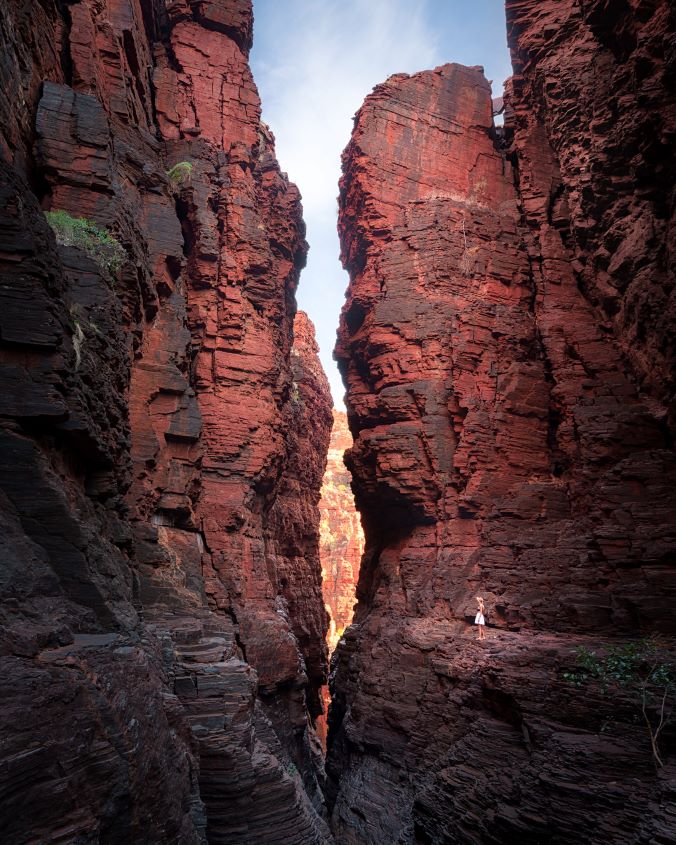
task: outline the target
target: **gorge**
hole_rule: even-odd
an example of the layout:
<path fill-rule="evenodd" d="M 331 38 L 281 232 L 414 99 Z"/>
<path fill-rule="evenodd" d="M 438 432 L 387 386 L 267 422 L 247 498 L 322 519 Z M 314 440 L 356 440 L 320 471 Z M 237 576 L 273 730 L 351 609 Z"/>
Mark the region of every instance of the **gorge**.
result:
<path fill-rule="evenodd" d="M 253 35 L 251 0 L 9 0 L 0 6 L 0 527 L 0 772 L 0 830 L 5 843 L 226 843 L 230 845 L 441 845 L 445 843 L 673 843 L 676 833 L 674 622 L 676 524 L 674 429 L 676 13 L 668 0 L 505 0 L 513 72 L 500 104 L 481 69 L 454 64 L 388 78 L 365 98 L 343 156 L 338 225 L 349 283 L 335 353 L 346 388 L 346 416 L 334 408 L 310 319 L 295 304 L 307 247 L 299 190 L 280 169 L 248 62 Z M 639 681 L 604 677 L 588 656 L 585 676 L 579 656 L 635 653 Z M 487 639 L 479 643 L 473 623 L 479 594 L 487 603 Z"/>
<path fill-rule="evenodd" d="M 324 599 L 330 616 L 328 639 L 330 651 L 334 650 L 345 630 L 352 622 L 360 564 L 364 546 L 364 537 L 359 515 L 355 508 L 351 488 L 351 477 L 345 466 L 343 455 L 353 445 L 345 412 L 334 409 L 326 468 L 323 479 L 320 502 L 320 556 Z"/>

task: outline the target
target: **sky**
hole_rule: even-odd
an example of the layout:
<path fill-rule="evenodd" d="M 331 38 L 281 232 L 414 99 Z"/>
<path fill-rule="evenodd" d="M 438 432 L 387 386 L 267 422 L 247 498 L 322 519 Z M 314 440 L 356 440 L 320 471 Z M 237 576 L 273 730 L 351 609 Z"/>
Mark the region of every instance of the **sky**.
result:
<path fill-rule="evenodd" d="M 493 97 L 501 95 L 503 81 L 512 73 L 505 37 L 504 0 L 254 0 L 254 44 L 250 61 L 262 102 L 263 119 L 275 134 L 277 159 L 301 192 L 310 251 L 297 294 L 298 306 L 307 312 L 315 325 L 322 363 L 327 374 L 336 406 L 342 407 L 344 389 L 332 355 L 338 321 L 349 277 L 340 264 L 336 225 L 340 155 L 349 140 L 353 116 L 371 89 L 394 73 L 413 73 L 449 62 L 484 66 L 487 78 L 493 81 Z"/>

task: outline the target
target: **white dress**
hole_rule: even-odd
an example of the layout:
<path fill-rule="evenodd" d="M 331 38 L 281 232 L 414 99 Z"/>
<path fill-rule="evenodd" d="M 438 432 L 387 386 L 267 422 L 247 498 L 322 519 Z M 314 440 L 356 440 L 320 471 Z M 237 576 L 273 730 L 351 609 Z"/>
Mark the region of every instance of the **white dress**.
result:
<path fill-rule="evenodd" d="M 481 625 L 485 625 L 485 621 L 484 616 L 480 611 L 476 613 L 475 620 L 475 624 Z"/>

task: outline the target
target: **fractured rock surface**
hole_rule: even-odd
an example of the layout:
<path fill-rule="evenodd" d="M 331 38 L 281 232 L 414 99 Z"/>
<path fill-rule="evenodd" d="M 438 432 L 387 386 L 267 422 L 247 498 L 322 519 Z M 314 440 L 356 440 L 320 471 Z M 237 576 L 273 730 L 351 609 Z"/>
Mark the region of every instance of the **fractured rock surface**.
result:
<path fill-rule="evenodd" d="M 11 0 L 0 9 L 4 61 L 0 94 L 0 263 L 0 518 L 3 561 L 0 652 L 3 663 L 3 735 L 0 829 L 14 842 L 110 842 L 317 843 L 329 841 L 321 786 L 323 767 L 314 730 L 327 673 L 326 618 L 321 592 L 317 506 L 331 422 L 329 388 L 317 359 L 311 324 L 296 312 L 295 291 L 306 250 L 299 192 L 279 170 L 247 59 L 253 33 L 249 0 L 201 2 L 150 0 L 29 4 Z M 121 268 L 109 271 L 95 252 L 57 242 L 44 215 L 47 209 L 85 218 L 109 232 L 125 250 Z"/>
<path fill-rule="evenodd" d="M 668 86 L 674 33 L 666 2 L 614 25 L 600 2 L 582 16 L 578 5 L 508 1 L 508 28 L 516 64 L 502 133 L 492 127 L 491 91 L 480 69 L 449 65 L 412 76 L 394 75 L 365 99 L 343 158 L 339 222 L 343 261 L 351 276 L 335 350 L 347 389 L 348 420 L 356 442 L 347 457 L 366 537 L 354 623 L 338 648 L 330 717 L 328 770 L 334 835 L 339 843 L 668 842 L 676 829 L 670 789 L 674 760 L 656 774 L 647 731 L 624 700 L 610 704 L 578 690 L 562 676 L 575 665 L 574 649 L 655 632 L 674 634 L 674 458 L 668 412 L 669 378 L 669 220 L 674 114 Z M 484 645 L 472 641 L 477 594 L 488 607 L 489 637 Z M 591 116 L 614 112 L 616 123 L 633 131 L 618 140 L 610 124 L 577 117 L 580 102 Z M 636 67 L 651 68 L 645 94 L 636 91 Z M 644 66 L 640 51 L 659 53 L 663 56 Z M 645 125 L 658 119 L 659 131 L 646 139 Z M 625 141 L 634 156 L 627 168 Z M 660 118 L 650 110 L 660 100 Z"/>

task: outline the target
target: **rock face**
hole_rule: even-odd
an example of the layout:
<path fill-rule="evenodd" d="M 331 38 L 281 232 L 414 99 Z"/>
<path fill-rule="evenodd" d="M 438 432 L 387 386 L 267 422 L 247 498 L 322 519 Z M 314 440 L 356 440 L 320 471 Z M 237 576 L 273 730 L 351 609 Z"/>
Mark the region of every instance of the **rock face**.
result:
<path fill-rule="evenodd" d="M 352 439 L 344 412 L 333 409 L 333 420 L 326 467 L 321 490 L 320 509 L 320 553 L 324 601 L 330 613 L 330 625 L 328 637 L 329 649 L 333 651 L 342 634 L 352 621 L 360 563 L 364 544 L 363 532 L 350 487 L 351 477 L 344 464 L 344 454 L 352 445 Z"/>
<path fill-rule="evenodd" d="M 3 726 L 1 827 L 6 841 L 273 843 L 327 842 L 320 782 L 323 770 L 313 729 L 327 672 L 326 616 L 321 595 L 317 504 L 330 428 L 330 400 L 307 318 L 297 317 L 297 344 L 292 355 L 296 287 L 306 251 L 299 193 L 279 170 L 247 61 L 253 29 L 249 0 L 202 2 L 151 0 L 27 4 L 12 0 L 0 8 L 3 61 L 0 94 L 0 264 L 0 543 L 2 550 L 0 658 L 3 662 Z M 43 210 L 86 218 L 117 239 L 124 253 L 119 267 L 106 264 L 101 237 L 88 250 L 53 235 Z"/>
<path fill-rule="evenodd" d="M 334 834 L 338 843 L 670 842 L 676 823 L 668 797 L 674 759 L 657 773 L 639 708 L 621 696 L 612 703 L 597 690 L 578 689 L 563 676 L 575 666 L 575 650 L 655 632 L 674 634 L 674 459 L 668 410 L 673 268 L 673 105 L 673 11 L 658 1 L 637 15 L 627 3 L 618 17 L 608 4 L 549 4 L 521 1 L 506 4 L 515 65 L 504 132 L 492 127 L 490 88 L 480 69 L 449 65 L 414 76 L 394 75 L 365 99 L 343 158 L 339 222 L 343 261 L 351 276 L 336 352 L 347 388 L 348 420 L 356 442 L 347 457 L 366 536 L 355 620 L 337 651 L 327 762 Z M 486 644 L 473 641 L 477 594 L 485 598 L 490 628 Z"/>
<path fill-rule="evenodd" d="M 539 229 L 543 264 L 556 260 L 557 239 L 573 258 L 571 269 L 586 299 L 595 307 L 602 332 L 611 332 L 628 363 L 643 397 L 660 421 L 667 415 L 672 431 L 676 417 L 674 343 L 675 325 L 673 199 L 675 168 L 673 152 L 676 112 L 674 85 L 676 81 L 676 21 L 673 5 L 663 0 L 647 3 L 627 2 L 617 6 L 604 0 L 585 3 L 582 11 L 575 2 L 539 5 L 506 0 L 507 26 L 514 68 L 508 98 L 525 217 L 529 228 Z"/>
<path fill-rule="evenodd" d="M 291 414 L 288 439 L 290 457 L 270 519 L 277 539 L 277 577 L 291 626 L 305 662 L 310 682 L 307 697 L 313 719 L 324 712 L 320 691 L 326 682 L 327 666 L 327 650 L 325 640 L 328 624 L 322 593 L 322 566 L 320 560 L 320 527 L 319 494 L 324 474 L 332 422 L 330 386 L 319 361 L 313 325 L 304 312 L 297 312 L 294 324 L 294 341 L 291 360 L 293 380 L 291 390 Z"/>

